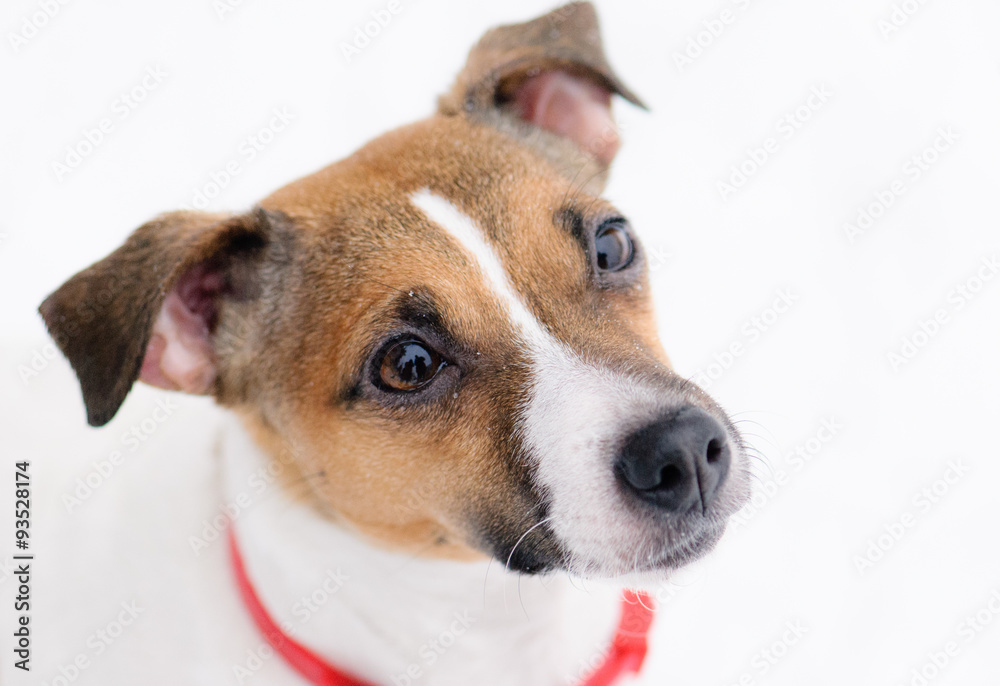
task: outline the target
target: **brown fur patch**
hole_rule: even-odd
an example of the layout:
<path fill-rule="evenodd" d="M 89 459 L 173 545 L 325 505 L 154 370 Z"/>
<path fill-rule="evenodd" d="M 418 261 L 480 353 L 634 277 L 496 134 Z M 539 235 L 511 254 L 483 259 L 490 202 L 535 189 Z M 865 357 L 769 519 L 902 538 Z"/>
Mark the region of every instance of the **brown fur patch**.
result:
<path fill-rule="evenodd" d="M 410 195 L 424 187 L 448 199 L 480 224 L 529 308 L 554 336 L 591 359 L 633 367 L 656 365 L 662 354 L 656 341 L 644 275 L 628 287 L 600 288 L 580 242 L 558 221 L 556 209 L 573 202 L 590 217 L 614 211 L 602 201 L 579 193 L 544 161 L 490 128 L 458 119 L 439 116 L 388 134 L 362 149 L 356 155 L 276 192 L 261 204 L 270 215 L 284 217 L 294 236 L 277 303 L 268 303 L 268 332 L 260 337 L 257 354 L 243 353 L 246 365 L 228 365 L 228 376 L 255 376 L 251 427 L 271 451 L 292 449 L 299 457 L 301 475 L 322 472 L 325 478 L 308 480 L 319 502 L 354 527 L 392 546 L 450 557 L 466 557 L 483 548 L 483 529 L 517 536 L 537 520 L 543 497 L 532 489 L 529 470 L 514 436 L 513 416 L 528 387 L 527 364 L 504 310 L 464 251 L 407 202 Z M 379 342 L 403 326 L 393 317 L 401 301 L 430 299 L 442 323 L 452 365 L 442 373 L 446 389 L 433 399 L 404 406 L 387 405 L 367 390 L 352 397 L 352 387 L 365 384 L 364 362 Z"/>
<path fill-rule="evenodd" d="M 259 212 L 233 217 L 175 212 L 140 228 L 119 251 L 75 277 L 41 306 L 44 317 L 79 374 L 91 422 L 104 423 L 114 414 L 137 376 L 154 318 L 166 293 L 185 270 L 206 260 L 217 260 L 230 286 L 219 299 L 212 337 L 218 375 L 213 392 L 220 403 L 238 411 L 255 439 L 275 459 L 292 459 L 283 484 L 326 514 L 385 544 L 416 553 L 462 559 L 505 550 L 544 515 L 547 495 L 538 491 L 516 429 L 517 416 L 530 384 L 528 359 L 503 308 L 464 251 L 408 201 L 412 193 L 425 188 L 449 200 L 481 227 L 530 311 L 549 332 L 586 359 L 655 375 L 665 373 L 640 253 L 633 277 L 609 285 L 595 276 L 584 241 L 559 219 L 568 206 L 576 209 L 586 233 L 615 210 L 595 196 L 607 171 L 583 146 L 517 120 L 505 103 L 519 83 L 538 70 L 560 68 L 640 104 L 609 68 L 602 50 L 592 7 L 577 2 L 531 23 L 498 28 L 483 38 L 435 117 L 384 135 L 345 160 L 283 188 L 264 200 Z M 450 363 L 427 390 L 404 398 L 380 393 L 369 381 L 371 358 L 388 338 L 403 334 L 418 336 L 441 350 Z M 542 558 L 557 560 L 561 551 L 543 526 L 521 548 L 525 570 Z M 84 306 L 112 288 L 103 312 L 87 314 Z"/>

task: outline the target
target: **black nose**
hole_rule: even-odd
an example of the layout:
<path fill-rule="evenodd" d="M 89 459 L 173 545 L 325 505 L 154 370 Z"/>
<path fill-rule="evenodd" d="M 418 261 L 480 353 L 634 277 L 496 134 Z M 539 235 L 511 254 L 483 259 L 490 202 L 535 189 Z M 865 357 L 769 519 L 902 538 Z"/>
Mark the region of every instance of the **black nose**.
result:
<path fill-rule="evenodd" d="M 728 474 L 731 458 L 726 432 L 722 424 L 706 412 L 693 405 L 670 413 L 637 431 L 628 438 L 616 467 L 617 474 L 627 488 L 641 499 L 666 511 L 682 514 L 696 508 L 705 512 L 718 493 Z"/>

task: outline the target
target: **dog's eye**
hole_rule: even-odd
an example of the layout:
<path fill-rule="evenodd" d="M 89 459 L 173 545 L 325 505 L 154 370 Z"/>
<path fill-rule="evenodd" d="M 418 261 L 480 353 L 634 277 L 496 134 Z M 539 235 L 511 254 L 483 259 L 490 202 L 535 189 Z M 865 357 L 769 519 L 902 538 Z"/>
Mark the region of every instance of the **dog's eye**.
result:
<path fill-rule="evenodd" d="M 446 364 L 439 354 L 419 340 L 410 339 L 397 342 L 389 347 L 382 360 L 379 372 L 379 380 L 386 391 L 408 392 L 417 390 L 428 384 Z"/>
<path fill-rule="evenodd" d="M 595 237 L 595 247 L 597 267 L 603 271 L 614 272 L 625 268 L 631 263 L 635 250 L 632 239 L 626 229 L 622 220 L 611 220 L 602 225 L 598 230 Z"/>

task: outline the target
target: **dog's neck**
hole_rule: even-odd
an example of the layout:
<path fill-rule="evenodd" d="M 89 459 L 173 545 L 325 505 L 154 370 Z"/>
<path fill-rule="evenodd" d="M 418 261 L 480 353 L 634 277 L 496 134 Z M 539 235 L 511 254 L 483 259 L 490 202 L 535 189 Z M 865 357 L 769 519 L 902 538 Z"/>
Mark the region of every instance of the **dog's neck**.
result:
<path fill-rule="evenodd" d="M 379 549 L 318 514 L 310 505 L 291 496 L 267 468 L 276 466 L 234 420 L 226 426 L 221 445 L 226 503 L 253 502 L 237 514 L 233 524 L 249 577 L 267 610 L 288 634 L 338 668 L 376 684 L 435 686 L 487 683 L 499 686 L 567 686 L 580 683 L 592 667 L 599 664 L 614 631 L 619 611 L 619 591 L 613 587 L 579 583 L 562 574 L 540 577 L 509 573 L 497 562 L 458 562 L 420 558 Z"/>

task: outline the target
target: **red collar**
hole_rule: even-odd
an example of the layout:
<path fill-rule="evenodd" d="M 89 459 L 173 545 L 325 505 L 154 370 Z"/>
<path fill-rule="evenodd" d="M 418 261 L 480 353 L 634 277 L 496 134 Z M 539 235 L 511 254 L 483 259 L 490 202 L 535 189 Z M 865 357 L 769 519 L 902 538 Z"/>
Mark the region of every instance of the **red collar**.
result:
<path fill-rule="evenodd" d="M 239 592 L 256 626 L 268 642 L 306 681 L 316 686 L 374 686 L 338 669 L 292 638 L 281 629 L 264 607 L 250 581 L 231 526 L 228 533 L 230 554 Z M 623 674 L 637 674 L 641 668 L 647 651 L 647 636 L 653 616 L 652 599 L 644 593 L 624 591 L 622 602 L 622 613 L 616 633 L 605 661 L 581 686 L 612 686 Z"/>

